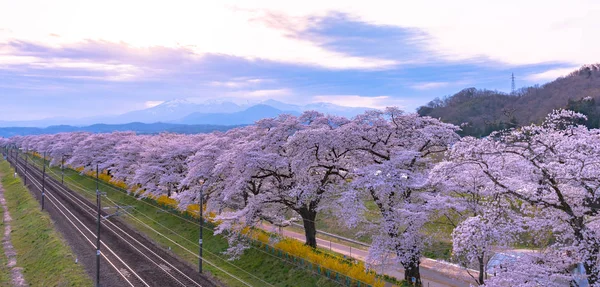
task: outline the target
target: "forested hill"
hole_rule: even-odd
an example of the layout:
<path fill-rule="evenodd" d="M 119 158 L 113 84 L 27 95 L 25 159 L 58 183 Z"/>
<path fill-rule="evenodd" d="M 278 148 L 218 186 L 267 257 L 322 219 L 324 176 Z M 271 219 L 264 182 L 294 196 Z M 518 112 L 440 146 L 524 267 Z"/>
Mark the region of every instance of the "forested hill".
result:
<path fill-rule="evenodd" d="M 520 89 L 513 95 L 495 91 L 467 88 L 451 96 L 441 99 L 437 98 L 417 110 L 419 114 L 441 119 L 443 121 L 462 126 L 462 135 L 470 135 L 478 137 L 487 135 L 495 130 L 541 122 L 553 109 L 566 108 L 580 112 L 588 116 L 587 126 L 591 128 L 598 128 L 600 124 L 600 64 L 584 66 L 565 77 L 559 78 L 542 86 L 533 86 Z"/>

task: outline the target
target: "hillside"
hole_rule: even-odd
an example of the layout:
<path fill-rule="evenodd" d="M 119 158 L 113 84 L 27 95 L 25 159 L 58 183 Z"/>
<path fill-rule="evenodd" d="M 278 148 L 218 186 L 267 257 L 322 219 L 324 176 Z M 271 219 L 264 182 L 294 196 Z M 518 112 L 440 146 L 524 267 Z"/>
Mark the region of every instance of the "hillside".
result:
<path fill-rule="evenodd" d="M 598 128 L 600 124 L 600 64 L 584 66 L 565 77 L 560 78 L 541 86 L 535 86 L 523 88 L 517 91 L 512 95 L 496 91 L 468 88 L 461 91 L 452 96 L 434 100 L 417 110 L 420 115 L 434 117 L 453 124 L 461 125 L 463 129 L 462 135 L 484 136 L 493 131 L 509 127 L 526 125 L 532 123 L 539 123 L 549 113 L 554 109 L 566 108 L 582 112 L 588 116 L 587 126 L 591 128 Z"/>

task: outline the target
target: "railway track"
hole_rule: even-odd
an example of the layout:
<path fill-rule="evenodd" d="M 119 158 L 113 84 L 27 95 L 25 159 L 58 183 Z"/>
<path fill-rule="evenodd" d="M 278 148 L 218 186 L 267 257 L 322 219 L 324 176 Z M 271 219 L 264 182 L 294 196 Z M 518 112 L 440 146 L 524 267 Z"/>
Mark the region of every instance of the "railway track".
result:
<path fill-rule="evenodd" d="M 216 285 L 200 274 L 189 265 L 130 228 L 115 218 L 111 217 L 102 221 L 101 234 L 101 286 L 186 286 L 211 287 Z M 89 273 L 95 275 L 96 205 L 75 192 L 67 188 L 51 177 L 45 176 L 45 208 L 79 257 Z M 23 177 L 27 171 L 28 186 L 38 200 L 41 200 L 42 180 L 42 171 L 30 164 L 26 165 L 23 159 L 11 157 L 9 161 L 16 166 L 17 172 Z M 101 211 L 103 217 L 109 216 L 106 212 Z"/>

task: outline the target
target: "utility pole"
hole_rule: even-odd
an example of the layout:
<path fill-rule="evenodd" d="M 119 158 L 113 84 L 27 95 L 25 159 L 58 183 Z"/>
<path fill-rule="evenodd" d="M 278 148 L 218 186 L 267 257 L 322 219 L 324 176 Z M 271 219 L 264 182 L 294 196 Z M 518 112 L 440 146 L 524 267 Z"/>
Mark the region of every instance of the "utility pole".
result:
<path fill-rule="evenodd" d="M 16 162 L 17 165 L 15 167 L 15 178 L 17 173 L 18 173 L 18 161 L 20 157 L 19 154 L 20 148 L 16 147 L 15 152 L 16 153 L 16 157 L 15 157 L 17 161 Z"/>
<path fill-rule="evenodd" d="M 97 231 L 96 236 L 97 234 L 96 247 L 96 287 L 100 287 L 100 253 L 101 255 L 100 246 L 100 239 L 101 217 L 101 205 L 99 186 L 99 178 L 98 163 L 96 166 L 96 184 L 97 206 Z"/>
<path fill-rule="evenodd" d="M 511 73 L 511 95 L 514 95 L 515 93 L 515 78 L 514 73 Z"/>
<path fill-rule="evenodd" d="M 44 210 L 45 189 L 45 179 L 46 157 L 46 151 L 44 151 L 43 158 L 43 174 L 42 185 L 42 189 L 41 206 L 42 210 Z"/>
<path fill-rule="evenodd" d="M 65 155 L 62 155 L 61 160 L 61 184 L 64 185 L 64 159 Z"/>
<path fill-rule="evenodd" d="M 203 262 L 202 258 L 203 254 L 203 227 L 204 223 L 203 216 L 203 189 L 201 185 L 200 189 L 199 204 L 199 216 L 200 220 L 199 239 L 199 273 L 201 274 L 203 271 Z"/>
<path fill-rule="evenodd" d="M 26 148 L 25 155 L 25 165 L 24 176 L 25 174 L 24 179 L 24 183 L 26 187 L 27 184 L 27 173 L 28 157 L 28 148 Z"/>
<path fill-rule="evenodd" d="M 27 156 L 28 150 L 25 150 L 25 167 L 23 171 L 24 177 L 24 185 L 27 185 L 27 162 L 28 158 Z M 24 151 L 23 150 L 22 146 L 21 148 L 19 148 L 20 151 Z"/>

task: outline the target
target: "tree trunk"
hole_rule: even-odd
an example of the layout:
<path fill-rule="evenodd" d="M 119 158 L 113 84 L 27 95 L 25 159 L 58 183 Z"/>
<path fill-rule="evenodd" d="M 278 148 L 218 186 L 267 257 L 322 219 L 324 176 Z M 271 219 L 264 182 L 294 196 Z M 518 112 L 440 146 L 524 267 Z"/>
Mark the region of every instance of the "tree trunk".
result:
<path fill-rule="evenodd" d="M 311 247 L 315 248 L 317 247 L 316 236 L 316 227 L 315 223 L 316 215 L 316 211 L 306 208 L 302 208 L 298 211 L 301 216 L 303 220 L 303 225 L 305 230 L 305 234 L 306 240 L 305 244 Z"/>
<path fill-rule="evenodd" d="M 589 236 L 589 232 L 583 222 L 584 222 L 583 218 L 579 217 L 579 218 L 572 219 L 570 223 L 574 231 L 575 235 L 579 242 L 589 242 L 588 244 L 592 242 L 591 250 L 587 250 L 588 252 L 584 259 L 583 265 L 586 273 L 588 282 L 590 286 L 597 286 L 594 284 L 600 283 L 600 266 L 597 266 L 596 262 L 598 261 L 600 254 L 600 242 L 598 242 L 596 238 Z"/>
<path fill-rule="evenodd" d="M 591 254 L 584 259 L 586 259 L 583 264 L 585 269 L 589 285 L 590 286 L 596 286 L 595 284 L 600 282 L 600 267 L 595 264 L 596 261 L 597 263 L 598 255 L 598 250 L 594 250 L 597 252 L 593 254 Z"/>
<path fill-rule="evenodd" d="M 420 265 L 420 259 L 418 258 L 412 258 L 411 262 L 409 262 L 405 264 L 403 264 L 405 271 L 405 276 L 404 280 L 409 283 L 410 286 L 418 286 L 418 287 L 422 286 L 422 281 L 421 281 L 419 265 Z M 415 280 L 413 283 L 413 278 L 415 278 Z"/>
<path fill-rule="evenodd" d="M 485 269 L 484 258 L 483 253 L 481 257 L 478 257 L 479 267 L 478 285 L 484 285 L 484 276 L 486 273 Z"/>

